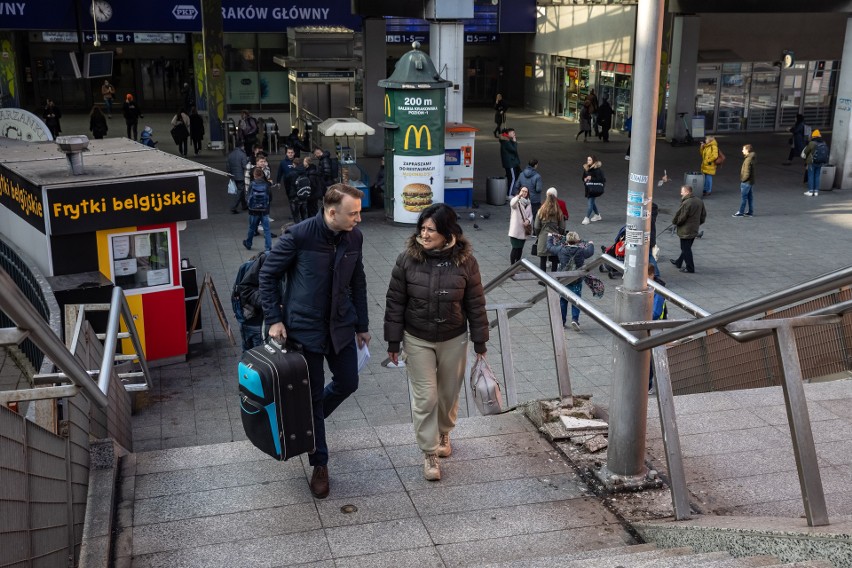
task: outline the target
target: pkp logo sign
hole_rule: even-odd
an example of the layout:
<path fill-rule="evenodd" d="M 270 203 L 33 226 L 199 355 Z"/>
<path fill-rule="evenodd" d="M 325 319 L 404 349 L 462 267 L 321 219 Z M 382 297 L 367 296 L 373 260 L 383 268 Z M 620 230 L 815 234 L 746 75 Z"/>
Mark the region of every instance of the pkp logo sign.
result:
<path fill-rule="evenodd" d="M 174 17 L 179 20 L 191 20 L 195 19 L 198 14 L 198 10 L 192 5 L 175 5 L 172 11 Z"/>

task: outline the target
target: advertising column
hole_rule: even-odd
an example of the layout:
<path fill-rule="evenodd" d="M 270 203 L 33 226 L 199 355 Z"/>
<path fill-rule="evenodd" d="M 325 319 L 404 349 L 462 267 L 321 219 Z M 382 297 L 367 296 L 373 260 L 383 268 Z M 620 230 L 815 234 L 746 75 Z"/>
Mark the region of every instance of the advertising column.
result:
<path fill-rule="evenodd" d="M 403 223 L 416 223 L 419 213 L 433 203 L 444 203 L 444 101 L 445 93 L 443 89 L 431 89 L 414 92 L 408 91 L 389 90 L 387 94 L 392 115 L 390 119 L 399 126 L 394 132 L 394 147 L 396 151 L 392 161 L 394 181 L 394 204 L 393 221 Z"/>
<path fill-rule="evenodd" d="M 394 73 L 387 79 L 379 81 L 379 86 L 385 88 L 384 107 L 385 121 L 379 124 L 386 129 L 385 141 L 386 147 L 385 162 L 391 169 L 386 178 L 386 190 L 393 196 L 386 210 L 388 217 L 395 222 L 414 224 L 422 211 L 432 204 L 444 202 L 444 186 L 445 90 L 451 83 L 440 78 L 429 56 L 419 50 L 419 44 L 415 42 L 412 50 L 402 56 L 396 65 Z"/>

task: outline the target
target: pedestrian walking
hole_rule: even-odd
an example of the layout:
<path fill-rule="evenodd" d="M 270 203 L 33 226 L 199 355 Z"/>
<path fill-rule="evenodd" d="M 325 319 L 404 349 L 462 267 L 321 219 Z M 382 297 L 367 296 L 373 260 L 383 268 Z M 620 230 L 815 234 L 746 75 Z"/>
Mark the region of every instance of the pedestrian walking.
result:
<path fill-rule="evenodd" d="M 126 95 L 122 110 L 123 115 L 125 119 L 127 130 L 127 137 L 132 140 L 136 140 L 138 131 L 138 122 L 139 118 L 144 118 L 144 116 L 141 109 L 134 99 L 133 95 L 129 93 Z"/>
<path fill-rule="evenodd" d="M 575 140 L 579 139 L 580 135 L 584 135 L 584 142 L 588 142 L 588 138 L 591 134 L 591 125 L 592 117 L 588 107 L 584 105 L 580 110 L 580 119 L 579 123 L 580 129 L 575 138 Z"/>
<path fill-rule="evenodd" d="M 265 320 L 270 337 L 300 345 L 307 364 L 312 392 L 315 451 L 307 456 L 313 470 L 309 485 L 313 496 L 322 500 L 330 494 L 330 481 L 328 468 L 329 454 L 324 420 L 358 388 L 358 350 L 367 347 L 370 341 L 366 284 L 362 254 L 363 236 L 359 229 L 362 191 L 348 185 L 336 184 L 329 187 L 324 198 L 323 213 L 285 230 L 266 259 L 260 273 L 260 288 Z M 326 386 L 324 368 L 326 363 L 333 376 Z"/>
<path fill-rule="evenodd" d="M 670 259 L 671 263 L 675 265 L 681 272 L 690 273 L 695 272 L 692 250 L 692 246 L 699 233 L 700 227 L 706 220 L 706 211 L 703 201 L 693 194 L 692 186 L 684 184 L 681 188 L 681 205 L 672 220 L 672 224 L 676 226 L 676 230 L 680 241 L 681 255 L 676 259 Z"/>
<path fill-rule="evenodd" d="M 511 248 L 510 257 L 510 264 L 514 264 L 522 258 L 523 254 L 523 250 L 526 240 L 531 236 L 533 219 L 531 205 L 529 198 L 529 189 L 523 185 L 518 192 L 510 201 L 510 219 L 508 235 L 510 239 Z"/>
<path fill-rule="evenodd" d="M 503 99 L 502 94 L 497 93 L 494 108 L 495 113 L 494 118 L 495 125 L 494 134 L 495 138 L 499 136 L 506 122 L 506 112 L 508 108 Z"/>
<path fill-rule="evenodd" d="M 244 173 L 248 164 L 250 163 L 243 147 L 237 144 L 228 155 L 226 161 L 226 170 L 237 187 L 237 193 L 233 197 L 230 210 L 233 215 L 239 213 L 238 206 L 244 211 L 248 208 L 245 196 L 246 187 Z"/>
<path fill-rule="evenodd" d="M 171 120 L 170 123 L 172 127 L 171 132 L 174 141 L 178 147 L 179 153 L 186 158 L 188 151 L 188 141 L 190 134 L 189 128 L 190 122 L 189 116 L 179 108 Z"/>
<path fill-rule="evenodd" d="M 551 271 L 555 272 L 557 268 L 558 259 L 547 251 L 547 234 L 554 233 L 561 235 L 565 232 L 565 219 L 558 203 L 556 192 L 548 190 L 545 200 L 534 220 L 533 233 L 537 237 L 534 254 L 538 255 L 541 270 L 546 271 L 548 259 L 551 263 Z"/>
<path fill-rule="evenodd" d="M 557 258 L 559 271 L 570 271 L 580 269 L 584 264 L 585 260 L 594 254 L 594 245 L 593 241 L 586 242 L 581 240 L 577 232 L 571 231 L 563 235 L 551 232 L 547 236 L 546 247 L 549 254 Z M 572 303 L 571 310 L 571 327 L 576 331 L 580 330 L 579 320 L 580 314 L 580 309 Z M 568 289 L 578 296 L 582 293 L 583 278 L 579 277 L 567 285 Z M 564 298 L 560 298 L 560 305 L 563 327 L 567 327 L 567 315 L 568 301 Z"/>
<path fill-rule="evenodd" d="M 532 218 L 536 218 L 535 217 L 542 204 L 543 195 L 542 180 L 541 176 L 537 171 L 539 163 L 537 159 L 533 158 L 528 164 L 518 177 L 514 188 L 512 188 L 512 195 L 516 194 L 520 187 L 527 187 L 532 210 Z"/>
<path fill-rule="evenodd" d="M 90 121 L 89 128 L 95 139 L 103 139 L 108 132 L 108 127 L 106 118 L 98 106 L 94 105 L 90 113 Z"/>
<path fill-rule="evenodd" d="M 821 172 L 822 166 L 828 163 L 829 159 L 829 150 L 828 146 L 822 139 L 819 129 L 814 129 L 811 134 L 811 140 L 802 152 L 801 156 L 806 160 L 808 189 L 805 193 L 806 196 L 815 197 L 819 195 Z"/>
<path fill-rule="evenodd" d="M 201 149 L 205 131 L 204 120 L 198 113 L 196 107 L 192 106 L 190 111 L 189 118 L 189 125 L 190 137 L 193 144 L 194 153 L 197 157 Z"/>
<path fill-rule="evenodd" d="M 505 170 L 508 183 L 508 192 L 510 196 L 520 173 L 520 160 L 518 152 L 517 138 L 515 130 L 511 127 L 502 131 L 499 138 L 501 162 Z"/>
<path fill-rule="evenodd" d="M 102 97 L 107 115 L 110 119 L 112 116 L 112 109 L 115 93 L 116 92 L 114 87 L 109 81 L 105 79 L 103 84 L 101 88 Z"/>
<path fill-rule="evenodd" d="M 753 187 L 755 180 L 755 173 L 756 155 L 751 144 L 745 144 L 742 149 L 742 153 L 744 157 L 743 163 L 741 167 L 740 177 L 741 203 L 738 211 L 732 216 L 737 217 L 751 217 L 754 215 L 753 198 Z"/>
<path fill-rule="evenodd" d="M 803 114 L 800 113 L 796 115 L 796 121 L 793 126 L 788 129 L 791 134 L 789 141 L 790 148 L 788 156 L 783 165 L 791 165 L 793 159 L 800 156 L 805 147 L 808 142 L 808 136 L 807 127 L 805 123 Z"/>
<path fill-rule="evenodd" d="M 705 137 L 705 142 L 700 145 L 700 152 L 702 160 L 701 167 L 701 171 L 704 175 L 703 196 L 709 196 L 712 191 L 712 187 L 713 177 L 716 173 L 717 167 L 717 162 L 719 155 L 718 145 L 714 137 L 709 135 Z"/>
<path fill-rule="evenodd" d="M 587 200 L 587 210 L 586 215 L 580 224 L 584 225 L 601 220 L 602 218 L 596 205 L 596 199 L 604 194 L 606 180 L 602 168 L 602 163 L 593 155 L 588 155 L 583 166 L 583 170 L 582 177 L 584 185 L 584 195 Z"/>
<path fill-rule="evenodd" d="M 583 105 L 588 111 L 591 126 L 594 130 L 595 136 L 600 137 L 599 126 L 597 122 L 599 106 L 599 101 L 594 89 L 593 87 L 584 99 Z"/>
<path fill-rule="evenodd" d="M 252 250 L 253 238 L 258 230 L 258 225 L 262 226 L 263 230 L 266 251 L 271 250 L 272 244 L 271 234 L 269 228 L 269 213 L 271 202 L 271 185 L 267 179 L 261 167 L 256 167 L 253 172 L 253 179 L 247 189 L 247 197 L 249 216 L 249 224 L 247 237 L 242 244 L 248 250 Z"/>
<path fill-rule="evenodd" d="M 603 142 L 608 143 L 609 141 L 609 132 L 612 126 L 612 119 L 614 112 L 608 100 L 608 95 L 603 95 L 602 100 L 597 112 L 597 124 L 600 128 L 600 133 L 598 134 L 598 138 L 603 140 Z"/>
<path fill-rule="evenodd" d="M 257 120 L 252 116 L 248 110 L 243 110 L 241 113 L 241 117 L 238 123 L 237 128 L 238 135 L 241 142 L 244 146 L 245 151 L 247 155 L 251 154 L 253 146 L 258 140 L 259 130 Z"/>
<path fill-rule="evenodd" d="M 62 112 L 52 99 L 48 98 L 46 100 L 42 115 L 44 122 L 54 139 L 58 137 L 61 132 L 60 120 L 62 116 Z"/>
<path fill-rule="evenodd" d="M 399 256 L 393 269 L 387 293 L 384 321 L 384 337 L 388 344 L 388 355 L 393 364 L 398 364 L 400 349 L 404 345 L 412 398 L 412 413 L 416 441 L 424 456 L 424 476 L 427 481 L 441 480 L 440 458 L 450 457 L 452 450 L 450 435 L 456 423 L 460 391 L 464 378 L 467 359 L 468 341 L 473 342 L 477 361 L 485 357 L 489 329 L 480 271 L 470 243 L 463 235 L 455 210 L 446 204 L 433 204 L 420 213 L 415 232 L 408 240 L 405 251 Z"/>

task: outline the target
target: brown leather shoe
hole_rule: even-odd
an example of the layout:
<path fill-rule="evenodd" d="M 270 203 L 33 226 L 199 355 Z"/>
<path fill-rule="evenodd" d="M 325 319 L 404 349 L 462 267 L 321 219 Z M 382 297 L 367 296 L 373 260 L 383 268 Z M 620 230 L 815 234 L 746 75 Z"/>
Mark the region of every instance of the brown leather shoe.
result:
<path fill-rule="evenodd" d="M 313 496 L 319 499 L 325 499 L 329 494 L 330 486 L 327 466 L 315 466 L 313 472 L 310 483 L 310 488 Z"/>

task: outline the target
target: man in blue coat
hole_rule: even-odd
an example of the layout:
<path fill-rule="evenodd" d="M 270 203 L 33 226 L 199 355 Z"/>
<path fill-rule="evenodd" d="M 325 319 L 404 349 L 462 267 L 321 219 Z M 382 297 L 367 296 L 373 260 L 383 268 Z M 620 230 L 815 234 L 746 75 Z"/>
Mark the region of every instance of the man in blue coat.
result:
<path fill-rule="evenodd" d="M 324 209 L 315 216 L 287 229 L 277 242 L 263 264 L 259 279 L 264 314 L 269 336 L 277 338 L 282 342 L 287 339 L 302 345 L 311 382 L 316 451 L 308 457 L 313 470 L 310 487 L 314 496 L 321 499 L 329 495 L 328 458 L 324 421 L 358 386 L 357 349 L 369 343 L 366 281 L 362 258 L 363 235 L 357 227 L 360 217 L 362 191 L 348 185 L 336 184 L 329 187 L 323 200 Z M 328 363 L 332 376 L 331 382 L 325 387 L 323 361 Z M 283 295 L 279 285 L 283 280 Z"/>

